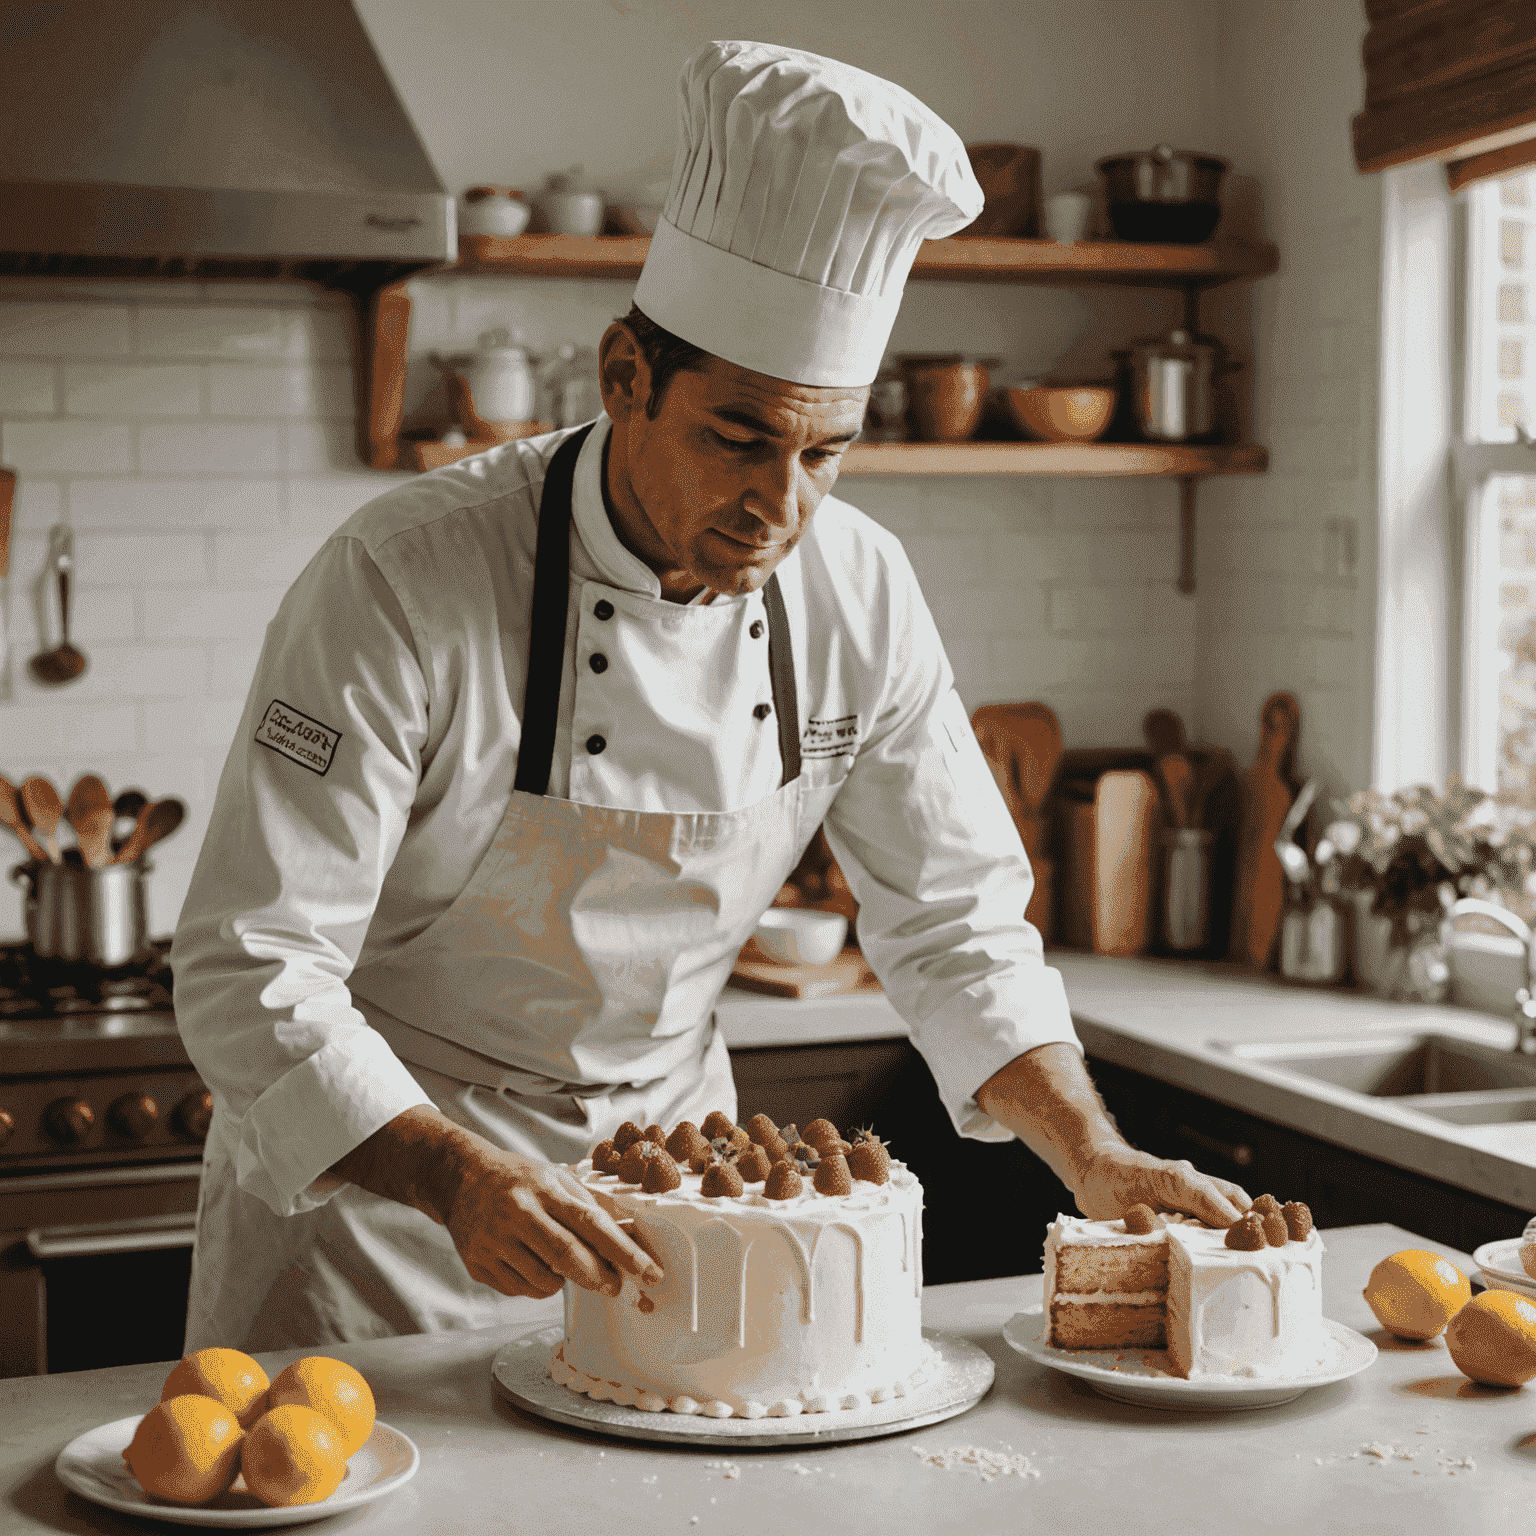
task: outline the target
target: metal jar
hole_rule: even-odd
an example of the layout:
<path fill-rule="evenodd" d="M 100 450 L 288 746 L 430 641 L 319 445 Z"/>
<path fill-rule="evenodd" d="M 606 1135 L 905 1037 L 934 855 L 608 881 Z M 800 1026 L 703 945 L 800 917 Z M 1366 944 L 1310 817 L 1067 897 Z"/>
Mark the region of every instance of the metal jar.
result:
<path fill-rule="evenodd" d="M 25 889 L 24 913 L 28 938 L 37 957 L 115 967 L 143 959 L 149 950 L 144 879 L 151 866 L 143 859 L 129 864 L 113 864 L 92 868 L 70 861 L 59 863 L 33 861 L 12 868 L 11 879 Z"/>
<path fill-rule="evenodd" d="M 1175 330 L 1163 339 L 1144 341 L 1130 349 L 1131 395 L 1135 431 L 1147 441 L 1181 442 L 1208 438 L 1217 430 L 1215 379 L 1228 368 L 1220 342 L 1197 338 L 1182 330 Z"/>

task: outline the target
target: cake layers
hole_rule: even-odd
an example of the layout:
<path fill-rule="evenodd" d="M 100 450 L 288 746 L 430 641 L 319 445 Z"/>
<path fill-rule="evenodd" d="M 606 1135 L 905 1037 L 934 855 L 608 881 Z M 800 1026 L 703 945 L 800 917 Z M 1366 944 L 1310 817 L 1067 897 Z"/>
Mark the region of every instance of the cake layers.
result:
<path fill-rule="evenodd" d="M 1175 1370 L 1184 1377 L 1219 1376 L 1282 1378 L 1301 1375 L 1320 1362 L 1327 1351 L 1321 1304 L 1323 1242 L 1315 1231 L 1282 1246 L 1250 1251 L 1227 1248 L 1223 1231 L 1190 1224 L 1169 1226 L 1168 1351 Z"/>
<path fill-rule="evenodd" d="M 921 1334 L 921 1184 L 899 1163 L 884 1186 L 857 1181 L 850 1196 L 823 1196 L 807 1184 L 789 1201 L 769 1201 L 757 1185 L 739 1197 L 704 1197 L 700 1176 L 684 1171 L 680 1189 L 650 1195 L 582 1162 L 575 1171 L 596 1199 L 660 1260 L 667 1276 L 660 1286 L 642 1293 L 629 1278 L 616 1299 L 566 1285 L 566 1331 L 551 1374 L 576 1390 L 646 1408 L 752 1417 L 856 1407 L 903 1394 L 921 1371 L 925 1349 Z"/>
<path fill-rule="evenodd" d="M 1165 1348 L 1166 1293 L 1169 1281 L 1169 1254 L 1165 1228 L 1146 1235 L 1126 1233 L 1122 1223 L 1059 1215 L 1048 1231 L 1045 1254 L 1046 1344 L 1069 1349 Z"/>

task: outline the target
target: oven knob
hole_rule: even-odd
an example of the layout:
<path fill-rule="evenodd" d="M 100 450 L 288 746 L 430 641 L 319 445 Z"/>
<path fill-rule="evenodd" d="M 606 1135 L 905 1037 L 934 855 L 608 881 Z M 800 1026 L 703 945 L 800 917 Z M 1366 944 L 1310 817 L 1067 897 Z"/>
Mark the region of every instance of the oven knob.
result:
<path fill-rule="evenodd" d="M 188 1094 L 180 1103 L 175 1113 L 176 1126 L 184 1135 L 200 1141 L 206 1137 L 212 1118 L 213 1105 L 211 1093 L 205 1089 Z"/>
<path fill-rule="evenodd" d="M 83 1142 L 89 1135 L 95 1124 L 95 1114 L 89 1103 L 82 1099 L 61 1098 L 50 1104 L 44 1113 L 44 1129 L 51 1138 L 64 1145 L 73 1145 Z"/>
<path fill-rule="evenodd" d="M 4 1144 L 9 1140 L 15 1129 L 15 1123 L 13 1115 L 8 1111 L 0 1109 L 0 1145 Z"/>
<path fill-rule="evenodd" d="M 122 1096 L 114 1102 L 109 1110 L 109 1122 L 113 1130 L 119 1134 L 135 1140 L 143 1140 L 149 1136 L 159 1122 L 159 1109 L 155 1100 L 145 1093 L 131 1093 Z"/>

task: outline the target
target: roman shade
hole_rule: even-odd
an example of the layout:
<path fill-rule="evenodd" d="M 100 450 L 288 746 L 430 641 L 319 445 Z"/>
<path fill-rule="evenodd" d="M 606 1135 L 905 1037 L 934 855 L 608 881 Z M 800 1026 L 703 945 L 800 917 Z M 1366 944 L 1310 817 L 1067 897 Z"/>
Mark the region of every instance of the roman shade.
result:
<path fill-rule="evenodd" d="M 1423 159 L 1445 160 L 1452 189 L 1536 163 L 1536 0 L 1364 0 L 1369 27 L 1362 48 L 1365 72 L 1365 109 L 1352 119 L 1354 151 L 1358 168 L 1365 173 Z"/>

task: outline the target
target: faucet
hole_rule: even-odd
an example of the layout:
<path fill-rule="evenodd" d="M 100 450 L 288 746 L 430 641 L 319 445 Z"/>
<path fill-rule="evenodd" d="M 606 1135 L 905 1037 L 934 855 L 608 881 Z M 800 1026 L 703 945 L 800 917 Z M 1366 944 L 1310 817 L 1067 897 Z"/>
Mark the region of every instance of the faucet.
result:
<path fill-rule="evenodd" d="M 1456 901 L 1447 911 L 1440 928 L 1441 941 L 1449 949 L 1452 931 L 1457 920 L 1464 916 L 1481 916 L 1497 922 L 1521 941 L 1524 951 L 1524 983 L 1515 994 L 1516 1009 L 1514 1016 L 1516 1035 L 1513 1048 L 1516 1053 L 1526 1055 L 1536 1054 L 1536 933 L 1517 914 L 1502 906 L 1477 898 L 1463 898 Z"/>

